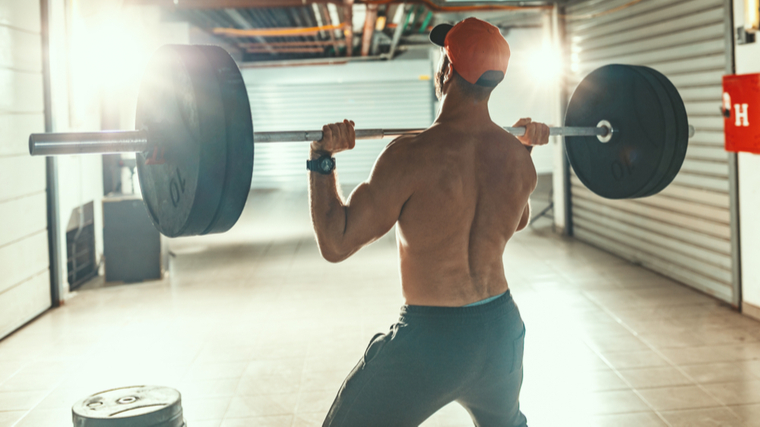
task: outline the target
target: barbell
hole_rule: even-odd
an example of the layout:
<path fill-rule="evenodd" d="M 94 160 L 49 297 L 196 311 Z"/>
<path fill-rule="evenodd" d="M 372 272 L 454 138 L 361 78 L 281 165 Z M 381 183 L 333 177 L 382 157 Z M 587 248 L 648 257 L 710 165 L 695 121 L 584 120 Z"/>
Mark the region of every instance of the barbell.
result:
<path fill-rule="evenodd" d="M 137 152 L 136 161 L 143 199 L 153 223 L 162 234 L 173 237 L 220 233 L 229 230 L 239 218 L 248 197 L 253 169 L 254 143 L 267 143 L 320 140 L 322 131 L 262 132 L 254 133 L 249 100 L 240 70 L 229 54 L 220 47 L 195 45 L 166 45 L 157 50 L 150 59 L 138 93 L 135 131 L 123 131 L 31 134 L 29 140 L 30 155 Z M 645 197 L 658 193 L 673 180 L 683 163 L 689 138 L 695 130 L 688 124 L 683 102 L 675 87 L 665 76 L 651 68 L 625 65 L 608 65 L 595 70 L 582 80 L 569 101 L 564 127 L 552 127 L 549 133 L 567 137 L 566 152 L 574 171 L 583 184 L 600 196 L 613 199 Z M 418 133 L 425 129 L 357 129 L 357 139 L 371 139 Z M 516 136 L 522 136 L 526 128 L 504 128 Z"/>

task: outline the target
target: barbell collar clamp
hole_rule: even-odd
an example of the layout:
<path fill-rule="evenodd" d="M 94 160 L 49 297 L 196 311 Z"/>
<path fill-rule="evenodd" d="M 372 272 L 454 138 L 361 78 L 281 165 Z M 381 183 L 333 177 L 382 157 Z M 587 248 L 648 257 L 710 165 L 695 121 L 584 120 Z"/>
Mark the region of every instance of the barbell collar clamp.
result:
<path fill-rule="evenodd" d="M 612 126 L 608 120 L 602 120 L 597 124 L 597 128 L 605 129 L 606 133 L 602 135 L 597 135 L 598 140 L 603 143 L 608 143 L 612 138 L 614 130 Z"/>

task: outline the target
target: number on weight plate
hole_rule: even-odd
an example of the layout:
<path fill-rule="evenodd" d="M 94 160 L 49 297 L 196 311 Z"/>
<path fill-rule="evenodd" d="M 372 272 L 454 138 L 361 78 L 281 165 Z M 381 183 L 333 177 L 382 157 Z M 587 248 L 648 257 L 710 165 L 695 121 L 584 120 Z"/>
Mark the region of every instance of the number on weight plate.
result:
<path fill-rule="evenodd" d="M 176 176 L 171 178 L 170 185 L 170 193 L 171 197 L 174 207 L 177 207 L 185 190 L 185 180 L 182 178 L 179 167 L 176 170 Z"/>
<path fill-rule="evenodd" d="M 634 170 L 633 165 L 627 161 L 615 160 L 611 166 L 611 171 L 614 177 L 618 182 L 632 175 Z"/>

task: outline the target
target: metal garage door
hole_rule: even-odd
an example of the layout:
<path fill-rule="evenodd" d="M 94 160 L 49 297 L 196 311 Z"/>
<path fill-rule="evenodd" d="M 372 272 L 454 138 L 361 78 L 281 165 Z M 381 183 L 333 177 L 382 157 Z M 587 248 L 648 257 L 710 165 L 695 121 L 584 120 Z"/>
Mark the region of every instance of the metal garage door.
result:
<path fill-rule="evenodd" d="M 0 0 L 0 92 L 0 273 L 0 339 L 51 306 L 46 206 L 46 174 L 44 158 L 29 156 L 26 143 L 29 133 L 44 131 L 40 1 Z"/>
<path fill-rule="evenodd" d="M 321 129 L 322 125 L 347 119 L 355 120 L 357 128 L 384 128 L 428 127 L 433 121 L 433 93 L 431 61 L 421 60 L 363 63 L 355 63 L 333 66 L 322 66 L 252 69 L 243 69 L 251 104 L 255 131 Z M 252 188 L 304 188 L 307 183 L 305 163 L 308 153 L 308 143 L 256 144 Z M 366 180 L 378 155 L 390 140 L 359 140 L 355 149 L 336 156 L 340 183 L 354 185 Z"/>
<path fill-rule="evenodd" d="M 615 201 L 600 198 L 588 191 L 571 172 L 573 233 L 576 237 L 629 259 L 726 301 L 737 303 L 732 284 L 732 269 L 728 154 L 724 151 L 723 121 L 719 111 L 722 91 L 721 78 L 726 68 L 726 17 L 723 0 L 645 0 L 618 10 L 613 10 L 631 2 L 627 0 L 589 0 L 568 6 L 566 31 L 571 55 L 571 73 L 567 87 L 572 92 L 582 77 L 597 67 L 612 63 L 647 65 L 667 75 L 679 90 L 685 102 L 690 122 L 698 130 L 689 147 L 683 168 L 672 184 L 659 195 L 643 199 Z"/>

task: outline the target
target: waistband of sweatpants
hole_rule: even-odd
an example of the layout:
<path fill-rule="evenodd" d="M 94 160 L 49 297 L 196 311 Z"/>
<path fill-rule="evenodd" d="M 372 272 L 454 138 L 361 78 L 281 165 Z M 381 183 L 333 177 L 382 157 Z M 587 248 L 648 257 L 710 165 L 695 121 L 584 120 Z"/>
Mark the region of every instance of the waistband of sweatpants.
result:
<path fill-rule="evenodd" d="M 495 300 L 485 304 L 468 307 L 452 307 L 430 306 L 408 305 L 402 306 L 400 314 L 401 318 L 450 318 L 455 319 L 485 317 L 501 315 L 517 308 L 508 289 L 505 293 Z"/>

